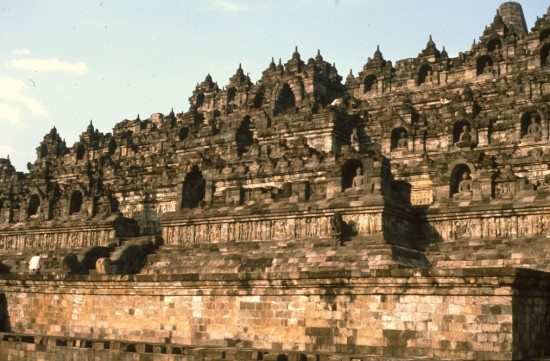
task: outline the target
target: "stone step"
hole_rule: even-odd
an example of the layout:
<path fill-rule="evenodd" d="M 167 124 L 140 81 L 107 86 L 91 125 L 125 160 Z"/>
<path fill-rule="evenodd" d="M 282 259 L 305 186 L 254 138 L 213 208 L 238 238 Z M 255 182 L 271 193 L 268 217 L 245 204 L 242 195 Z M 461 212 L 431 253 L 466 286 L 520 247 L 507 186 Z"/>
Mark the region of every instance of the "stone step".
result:
<path fill-rule="evenodd" d="M 550 246 L 546 237 L 537 237 L 539 238 L 515 239 L 487 239 L 467 240 L 463 239 L 450 242 L 443 242 L 430 245 L 426 251 L 426 256 L 434 267 L 475 267 L 498 266 L 509 266 L 541 269 L 550 271 L 550 265 L 545 265 L 544 260 L 550 258 Z"/>
<path fill-rule="evenodd" d="M 388 244 L 363 244 L 355 241 L 347 242 L 344 246 L 336 247 L 332 245 L 332 240 L 324 239 L 316 242 L 316 247 L 300 247 L 301 240 L 289 242 L 274 241 L 254 242 L 235 242 L 212 245 L 200 245 L 195 248 L 188 245 L 170 245 L 162 247 L 154 254 L 149 255 L 142 273 L 195 273 L 199 270 L 210 273 L 241 272 L 249 270 L 265 272 L 276 272 L 280 271 L 301 272 L 306 269 L 332 270 L 385 268 L 398 267 L 430 267 L 422 252 Z"/>

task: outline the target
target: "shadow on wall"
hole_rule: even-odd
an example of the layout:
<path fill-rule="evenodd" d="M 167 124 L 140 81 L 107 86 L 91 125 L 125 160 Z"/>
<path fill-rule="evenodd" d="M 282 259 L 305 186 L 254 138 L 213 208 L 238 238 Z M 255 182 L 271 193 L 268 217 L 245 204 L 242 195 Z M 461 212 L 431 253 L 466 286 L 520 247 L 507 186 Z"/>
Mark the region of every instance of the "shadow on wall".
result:
<path fill-rule="evenodd" d="M 140 231 L 141 235 L 162 235 L 162 229 L 160 219 L 161 214 L 156 210 L 154 202 L 144 201 L 143 203 L 143 207 L 141 211 L 134 212 L 133 219 L 138 223 L 140 227 Z"/>
<path fill-rule="evenodd" d="M 512 354 L 514 360 L 525 359 L 531 359 L 550 356 L 550 346 L 548 342 L 548 336 L 550 333 L 550 297 L 547 292 L 542 292 L 531 286 L 525 282 L 525 278 L 531 279 L 536 278 L 538 271 L 534 271 L 523 269 L 519 269 L 515 287 L 516 289 L 512 299 L 512 335 L 513 339 L 512 346 Z M 498 308 L 494 306 L 490 308 L 491 314 L 498 316 L 502 311 Z M 519 277 L 521 273 L 526 273 L 525 277 Z M 506 327 L 505 323 L 500 327 Z"/>
<path fill-rule="evenodd" d="M 7 301 L 7 299 L 4 293 L 0 293 L 0 332 L 9 332 L 11 331 L 9 315 Z"/>

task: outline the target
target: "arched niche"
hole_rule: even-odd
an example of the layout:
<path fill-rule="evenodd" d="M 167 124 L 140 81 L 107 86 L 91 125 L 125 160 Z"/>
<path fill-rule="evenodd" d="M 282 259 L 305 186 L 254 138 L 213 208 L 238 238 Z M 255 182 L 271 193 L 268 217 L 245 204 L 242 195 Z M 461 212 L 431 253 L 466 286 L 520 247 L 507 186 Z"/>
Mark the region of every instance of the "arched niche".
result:
<path fill-rule="evenodd" d="M 545 40 L 549 38 L 550 38 L 550 27 L 548 28 L 542 29 L 539 34 L 539 40 L 541 43 Z"/>
<path fill-rule="evenodd" d="M 47 157 L 48 153 L 48 149 L 46 144 L 42 144 L 40 148 L 40 157 L 42 158 Z"/>
<path fill-rule="evenodd" d="M 227 103 L 228 103 L 232 102 L 235 98 L 236 93 L 236 89 L 233 87 L 228 87 L 226 91 L 227 91 Z"/>
<path fill-rule="evenodd" d="M 495 50 L 502 49 L 502 43 L 500 39 L 501 38 L 496 37 L 489 40 L 486 48 L 487 52 L 494 52 Z"/>
<path fill-rule="evenodd" d="M 253 107 L 257 109 L 261 107 L 263 103 L 264 99 L 264 94 L 263 90 L 261 91 L 259 91 L 254 97 L 253 103 Z"/>
<path fill-rule="evenodd" d="M 471 177 L 472 171 L 468 165 L 464 164 L 457 164 L 453 169 L 451 173 L 450 180 L 450 197 L 460 192 L 459 191 L 459 187 L 464 178 L 464 174 L 467 174 L 471 182 Z"/>
<path fill-rule="evenodd" d="M 295 111 L 296 107 L 296 99 L 294 94 L 289 84 L 285 83 L 282 87 L 277 97 L 274 110 L 274 114 L 278 114 L 283 113 L 290 111 Z"/>
<path fill-rule="evenodd" d="M 493 74 L 493 61 L 491 57 L 487 55 L 483 55 L 476 60 L 476 72 L 479 77 L 479 75 L 488 74 Z"/>
<path fill-rule="evenodd" d="M 181 208 L 196 208 L 204 201 L 205 193 L 205 181 L 201 172 L 196 165 L 192 167 L 191 172 L 188 172 L 184 180 L 183 187 Z"/>
<path fill-rule="evenodd" d="M 195 107 L 198 108 L 200 108 L 203 104 L 205 99 L 205 95 L 203 93 L 199 93 L 196 97 L 195 103 Z"/>
<path fill-rule="evenodd" d="M 178 136 L 179 141 L 181 141 L 187 139 L 188 135 L 189 135 L 189 131 L 188 127 L 184 127 L 180 128 Z"/>
<path fill-rule="evenodd" d="M 38 214 L 40 207 L 40 202 L 41 204 L 40 197 L 36 194 L 34 194 L 30 197 L 27 209 L 27 215 L 29 218 L 38 216 Z"/>
<path fill-rule="evenodd" d="M 76 160 L 78 161 L 83 159 L 85 154 L 85 148 L 83 144 L 79 144 L 77 147 L 76 152 Z"/>
<path fill-rule="evenodd" d="M 397 127 L 399 128 L 394 128 L 391 133 L 391 150 L 398 149 L 407 149 L 408 145 L 408 134 L 405 128 L 401 127 Z"/>
<path fill-rule="evenodd" d="M 426 64 L 420 67 L 418 74 L 418 84 L 420 85 L 426 83 L 431 83 L 433 80 L 433 73 L 432 68 L 430 65 Z"/>
<path fill-rule="evenodd" d="M 69 215 L 76 214 L 80 212 L 82 207 L 83 201 L 83 196 L 81 191 L 77 190 L 71 194 L 69 208 Z"/>
<path fill-rule="evenodd" d="M 111 139 L 108 146 L 108 152 L 110 156 L 114 155 L 117 148 L 117 143 L 115 139 Z"/>
<path fill-rule="evenodd" d="M 550 44 L 547 44 L 541 48 L 540 52 L 541 66 L 550 66 Z"/>
<path fill-rule="evenodd" d="M 472 141 L 471 136 L 471 126 L 468 120 L 463 119 L 455 122 L 454 121 L 453 128 L 453 143 L 456 143 L 462 141 L 466 141 L 470 142 Z M 465 131 L 467 131 L 469 135 L 470 139 L 465 139 L 468 137 L 464 135 L 463 135 Z"/>
<path fill-rule="evenodd" d="M 356 159 L 352 159 L 345 162 L 342 167 L 341 174 L 341 181 L 342 191 L 353 187 L 353 180 L 357 174 L 357 169 L 359 168 L 363 171 L 363 165 L 361 161 Z"/>
<path fill-rule="evenodd" d="M 538 111 L 530 111 L 524 113 L 521 117 L 520 124 L 521 122 L 521 137 L 542 135 L 541 117 Z"/>
<path fill-rule="evenodd" d="M 239 155 L 242 155 L 247 150 L 249 146 L 253 144 L 253 132 L 250 130 L 251 120 L 249 116 L 245 116 L 242 120 L 236 132 L 236 136 L 237 150 Z"/>
<path fill-rule="evenodd" d="M 363 83 L 364 87 L 364 93 L 371 92 L 369 91 L 377 90 L 378 86 L 378 81 L 377 77 L 373 74 L 371 74 L 366 76 Z"/>

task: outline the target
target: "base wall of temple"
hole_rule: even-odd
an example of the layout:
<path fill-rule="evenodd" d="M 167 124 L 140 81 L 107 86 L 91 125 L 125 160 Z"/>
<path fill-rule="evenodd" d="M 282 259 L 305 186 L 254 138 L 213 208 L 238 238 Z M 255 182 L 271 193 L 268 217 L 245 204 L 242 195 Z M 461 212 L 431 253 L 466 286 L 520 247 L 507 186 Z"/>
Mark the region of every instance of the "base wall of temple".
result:
<path fill-rule="evenodd" d="M 246 275 L 103 276 L 31 277 L 6 275 L 1 279 L 2 295 L 3 331 L 27 335 L 43 335 L 84 339 L 214 347 L 237 347 L 271 351 L 281 350 L 314 353 L 338 353 L 368 355 L 391 355 L 397 357 L 432 357 L 466 359 L 510 359 L 545 356 L 550 353 L 549 346 L 542 341 L 550 332 L 550 276 L 543 272 L 503 268 L 435 271 L 393 270 L 373 271 L 371 277 L 355 278 L 339 278 L 337 272 L 329 278 L 287 279 L 247 279 Z"/>

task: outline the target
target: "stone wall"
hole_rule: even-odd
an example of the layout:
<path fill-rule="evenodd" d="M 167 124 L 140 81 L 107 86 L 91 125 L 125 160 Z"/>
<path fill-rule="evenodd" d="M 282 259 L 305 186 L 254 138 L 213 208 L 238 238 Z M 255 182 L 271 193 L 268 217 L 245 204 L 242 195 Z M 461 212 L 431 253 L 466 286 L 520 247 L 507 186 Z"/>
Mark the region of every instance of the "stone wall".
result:
<path fill-rule="evenodd" d="M 92 221 L 79 219 L 62 222 L 55 222 L 28 224 L 16 224 L 12 226 L 4 227 L 0 228 L 0 251 L 32 249 L 33 250 L 52 250 L 61 249 L 65 250 L 77 248 L 82 248 L 94 246 L 106 246 L 116 237 L 131 237 L 139 235 L 139 226 L 135 220 L 123 217 L 119 214 L 114 214 L 105 219 Z"/>
<path fill-rule="evenodd" d="M 400 270 L 372 272 L 369 278 L 339 278 L 337 271 L 328 278 L 272 279 L 248 279 L 239 275 L 198 275 L 101 277 L 97 276 L 80 277 L 68 276 L 63 280 L 6 276 L 1 281 L 6 298 L 10 332 L 23 334 L 200 346 L 243 347 L 261 350 L 285 350 L 408 357 L 426 357 L 477 359 L 511 359 L 520 356 L 536 357 L 549 354 L 548 346 L 540 341 L 550 332 L 550 317 L 549 302 L 550 278 L 544 273 L 505 268 L 437 271 Z"/>
<path fill-rule="evenodd" d="M 168 222 L 163 224 L 163 236 L 166 244 L 209 243 L 244 241 L 284 240 L 314 237 L 326 238 L 331 236 L 330 222 L 332 214 L 311 214 L 306 217 L 287 216 L 257 217 L 259 216 L 233 218 L 212 222 L 208 219 L 187 221 Z M 352 224 L 357 234 L 367 235 L 382 234 L 382 214 L 375 212 L 344 216 L 345 221 Z"/>
<path fill-rule="evenodd" d="M 453 241 L 459 239 L 474 239 L 478 240 L 489 239 L 495 239 L 526 238 L 544 236 L 550 233 L 550 209 L 545 206 L 535 206 L 531 204 L 527 207 L 511 207 L 507 209 L 491 210 L 472 207 L 463 210 L 460 214 L 450 213 L 429 212 L 428 222 L 424 224 L 425 236 L 429 243 L 444 241 Z"/>
<path fill-rule="evenodd" d="M 16 231 L 0 232 L 0 250 L 11 250 L 34 249 L 47 250 L 56 249 L 79 248 L 89 247 L 98 245 L 107 246 L 110 240 L 115 237 L 116 231 L 111 228 L 106 228 L 98 227 L 96 228 L 81 229 L 69 228 L 61 229 L 49 228 L 51 229 L 43 228 L 36 230 L 27 230 Z"/>
<path fill-rule="evenodd" d="M 311 238 L 331 238 L 331 219 L 334 211 L 341 211 L 345 222 L 349 226 L 350 236 L 368 237 L 373 236 L 387 243 L 400 244 L 409 247 L 414 247 L 417 231 L 417 226 L 410 214 L 405 213 L 399 208 L 387 207 L 374 205 L 369 207 L 356 207 L 352 210 L 344 208 L 334 208 L 328 212 L 324 211 L 310 211 L 306 214 L 295 209 L 294 214 L 273 213 L 260 216 L 256 214 L 242 216 L 220 217 L 214 221 L 209 217 L 199 216 L 186 219 L 177 218 L 171 219 L 167 217 L 162 220 L 162 235 L 166 245 L 202 243 L 220 243 L 240 241 L 255 241 L 288 240 Z"/>

